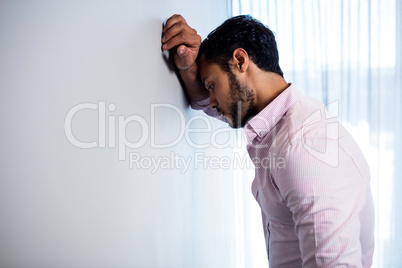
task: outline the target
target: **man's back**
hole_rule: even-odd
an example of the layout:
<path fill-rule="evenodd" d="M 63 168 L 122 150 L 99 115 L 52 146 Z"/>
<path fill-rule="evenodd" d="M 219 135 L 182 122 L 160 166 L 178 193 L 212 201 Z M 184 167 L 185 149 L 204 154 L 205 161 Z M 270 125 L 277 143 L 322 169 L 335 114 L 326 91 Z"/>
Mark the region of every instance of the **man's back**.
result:
<path fill-rule="evenodd" d="M 373 232 L 374 224 L 374 213 L 369 182 L 370 175 L 366 161 L 353 139 L 337 120 L 326 112 L 323 104 L 311 98 L 302 96 L 292 85 L 280 95 L 246 125 L 245 130 L 249 142 L 248 149 L 251 158 L 257 161 L 255 178 L 251 189 L 261 208 L 268 255 L 271 267 L 311 267 L 346 264 L 358 267 L 370 267 L 374 246 Z M 260 160 L 267 159 L 265 163 Z"/>

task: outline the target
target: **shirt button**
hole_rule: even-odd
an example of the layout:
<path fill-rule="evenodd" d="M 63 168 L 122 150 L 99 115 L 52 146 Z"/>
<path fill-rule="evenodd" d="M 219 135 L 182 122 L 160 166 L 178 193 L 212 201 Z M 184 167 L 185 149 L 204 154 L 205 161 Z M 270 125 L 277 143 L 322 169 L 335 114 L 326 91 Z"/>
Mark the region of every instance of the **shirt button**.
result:
<path fill-rule="evenodd" d="M 264 135 L 264 131 L 261 131 L 260 134 L 260 136 Z"/>

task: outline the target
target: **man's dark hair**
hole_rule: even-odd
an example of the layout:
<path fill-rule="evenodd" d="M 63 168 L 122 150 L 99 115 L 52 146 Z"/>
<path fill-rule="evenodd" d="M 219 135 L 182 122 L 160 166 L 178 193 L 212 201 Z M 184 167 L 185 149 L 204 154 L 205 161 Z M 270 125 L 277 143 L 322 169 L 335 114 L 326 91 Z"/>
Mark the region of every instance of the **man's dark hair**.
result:
<path fill-rule="evenodd" d="M 221 25 L 209 34 L 207 38 L 201 44 L 198 56 L 198 60 L 203 55 L 208 62 L 215 63 L 219 65 L 225 72 L 229 73 L 231 69 L 229 65 L 229 61 L 232 57 L 234 50 L 238 48 L 245 49 L 252 61 L 261 69 L 268 72 L 276 73 L 283 77 L 283 73 L 279 65 L 279 58 L 276 41 L 273 32 L 259 21 L 248 15 L 241 15 L 228 19 Z"/>

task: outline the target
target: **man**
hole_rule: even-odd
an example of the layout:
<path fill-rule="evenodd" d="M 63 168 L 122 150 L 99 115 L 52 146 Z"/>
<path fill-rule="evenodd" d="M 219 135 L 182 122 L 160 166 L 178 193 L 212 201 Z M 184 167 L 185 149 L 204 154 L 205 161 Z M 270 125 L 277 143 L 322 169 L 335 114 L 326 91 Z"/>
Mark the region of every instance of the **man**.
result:
<path fill-rule="evenodd" d="M 280 67 L 276 43 L 273 33 L 265 26 L 250 16 L 241 16 L 230 18 L 207 36 L 203 43 L 195 30 L 189 27 L 182 16 L 174 15 L 166 22 L 162 36 L 162 49 L 174 52 L 174 61 L 190 98 L 192 107 L 204 110 L 208 115 L 220 116 L 234 128 L 244 127 L 248 143 L 247 149 L 255 165 L 255 178 L 252 185 L 252 192 L 261 208 L 267 251 L 270 267 L 367 267 L 371 265 L 374 248 L 374 212 L 371 192 L 369 184 L 370 177 L 367 163 L 352 137 L 325 109 L 323 104 L 311 98 L 303 97 L 293 85 L 285 81 Z M 264 165 L 262 160 L 268 157 L 282 159 L 283 165 Z"/>

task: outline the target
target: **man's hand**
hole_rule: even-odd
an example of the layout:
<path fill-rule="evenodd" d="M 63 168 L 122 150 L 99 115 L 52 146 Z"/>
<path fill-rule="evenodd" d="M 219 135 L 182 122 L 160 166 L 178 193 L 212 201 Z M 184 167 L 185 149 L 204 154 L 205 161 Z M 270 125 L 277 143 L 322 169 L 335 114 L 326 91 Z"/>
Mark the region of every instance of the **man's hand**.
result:
<path fill-rule="evenodd" d="M 201 42 L 201 37 L 197 33 L 197 31 L 189 26 L 184 18 L 180 15 L 173 15 L 167 20 L 164 29 L 163 27 L 162 42 L 162 50 L 168 50 L 173 49 L 174 57 L 174 62 L 178 69 L 183 70 L 190 68 L 194 63 L 197 57 L 199 50 Z"/>

